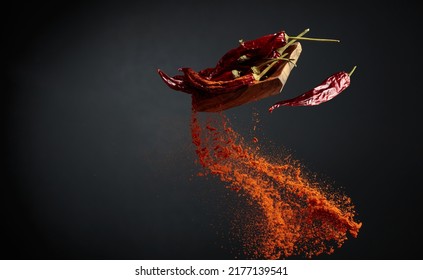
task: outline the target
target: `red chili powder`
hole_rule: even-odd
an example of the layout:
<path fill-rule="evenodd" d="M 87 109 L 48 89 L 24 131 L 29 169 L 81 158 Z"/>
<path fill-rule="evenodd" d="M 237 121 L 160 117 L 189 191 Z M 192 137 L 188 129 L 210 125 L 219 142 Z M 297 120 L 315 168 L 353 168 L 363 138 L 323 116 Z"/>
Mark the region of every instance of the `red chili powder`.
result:
<path fill-rule="evenodd" d="M 247 238 L 244 246 L 247 254 L 252 258 L 275 259 L 285 258 L 295 255 L 302 255 L 309 258 L 323 253 L 332 254 L 335 247 L 341 247 L 349 234 L 356 238 L 362 224 L 354 221 L 355 211 L 349 197 L 337 193 L 325 191 L 319 184 L 310 180 L 303 171 L 301 166 L 288 160 L 278 162 L 260 154 L 260 149 L 255 148 L 246 143 L 240 135 L 231 128 L 228 119 L 222 114 L 211 114 L 205 122 L 200 121 L 197 113 L 193 111 L 191 123 L 192 140 L 196 148 L 199 163 L 204 167 L 204 171 L 197 175 L 201 176 L 212 175 L 217 176 L 233 190 L 245 194 L 250 204 L 258 210 L 254 217 L 249 216 L 242 230 Z M 257 143 L 258 139 L 254 137 L 251 142 Z"/>

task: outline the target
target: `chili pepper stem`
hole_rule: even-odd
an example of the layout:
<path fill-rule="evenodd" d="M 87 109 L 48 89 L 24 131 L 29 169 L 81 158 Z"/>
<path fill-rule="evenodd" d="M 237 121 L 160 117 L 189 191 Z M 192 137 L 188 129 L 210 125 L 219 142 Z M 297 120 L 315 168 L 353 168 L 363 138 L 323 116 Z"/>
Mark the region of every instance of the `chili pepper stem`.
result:
<path fill-rule="evenodd" d="M 272 62 L 276 60 L 284 60 L 289 61 L 289 59 L 285 58 L 288 54 L 289 53 L 284 53 L 282 56 L 275 58 L 267 60 L 263 63 L 257 66 L 256 67 L 255 65 L 256 69 L 261 69 L 263 66 L 267 65 L 271 62 Z"/>
<path fill-rule="evenodd" d="M 255 79 L 258 81 L 275 65 L 278 61 L 276 61 L 278 60 L 274 61 L 265 68 L 259 75 L 255 74 L 253 74 Z"/>
<path fill-rule="evenodd" d="M 283 47 L 278 49 L 277 51 L 278 51 L 280 55 L 283 55 L 284 51 L 291 45 L 295 42 L 296 42 L 296 39 L 292 40 L 288 40 L 289 36 L 285 33 L 285 34 L 287 38 L 287 42 Z M 301 37 L 303 36 L 311 30 L 308 28 L 306 29 L 301 33 L 297 36 L 295 37 Z"/>
<path fill-rule="evenodd" d="M 348 75 L 351 76 L 354 72 L 357 67 L 358 66 L 354 66 L 352 70 L 350 71 Z"/>
<path fill-rule="evenodd" d="M 290 40 L 299 40 L 312 41 L 329 42 L 340 42 L 340 40 L 336 39 L 317 38 L 301 37 L 296 36 L 290 37 L 292 36 L 288 36 L 286 37 Z"/>

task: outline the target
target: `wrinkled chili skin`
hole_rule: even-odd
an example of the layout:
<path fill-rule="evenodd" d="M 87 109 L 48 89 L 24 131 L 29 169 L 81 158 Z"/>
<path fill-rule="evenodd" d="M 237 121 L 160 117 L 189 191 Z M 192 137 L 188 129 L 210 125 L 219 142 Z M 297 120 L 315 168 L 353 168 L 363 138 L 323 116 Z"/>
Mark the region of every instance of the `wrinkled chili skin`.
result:
<path fill-rule="evenodd" d="M 272 34 L 266 35 L 254 40 L 243 42 L 236 48 L 230 50 L 222 57 L 214 68 L 207 68 L 200 71 L 196 72 L 190 68 L 184 68 L 178 69 L 185 74 L 171 77 L 166 74 L 159 69 L 158 72 L 163 81 L 172 89 L 192 94 L 210 93 L 215 94 L 229 93 L 256 82 L 253 74 L 251 71 L 251 67 L 255 62 L 259 62 L 271 58 L 279 57 L 280 55 L 277 50 L 286 44 L 286 33 L 283 31 Z M 234 77 L 232 70 L 238 70 L 241 77 Z M 244 57 L 246 61 L 243 61 L 240 57 Z"/>
<path fill-rule="evenodd" d="M 230 69 L 224 72 L 219 73 L 219 75 L 212 76 L 214 77 L 212 78 L 208 78 L 206 77 L 201 73 L 202 71 L 199 72 L 200 75 L 212 81 L 224 81 L 231 80 L 235 78 L 233 73 L 232 70 L 236 70 L 239 71 L 240 76 L 242 76 L 247 73 L 251 73 L 251 65 L 237 65 L 237 68 L 235 69 Z"/>
<path fill-rule="evenodd" d="M 318 86 L 309 91 L 306 92 L 301 95 L 291 99 L 278 102 L 269 108 L 269 112 L 271 112 L 275 109 L 281 106 L 314 106 L 328 101 L 332 99 L 346 89 L 350 84 L 350 77 L 348 73 L 342 71 L 334 74 L 326 79 Z"/>
<path fill-rule="evenodd" d="M 244 42 L 241 42 L 239 47 L 230 50 L 220 59 L 215 68 L 210 68 L 203 70 L 205 71 L 200 72 L 205 78 L 212 79 L 217 76 L 226 71 L 236 69 L 237 65 L 242 63 L 242 61 L 238 61 L 240 57 L 244 56 L 247 58 L 245 61 L 250 64 L 252 59 L 273 58 L 280 56 L 280 54 L 276 50 L 282 47 L 286 44 L 286 33 L 283 31 L 263 36 L 257 39 Z"/>
<path fill-rule="evenodd" d="M 180 68 L 179 70 L 183 72 L 187 83 L 201 92 L 215 94 L 220 94 L 232 92 L 237 90 L 243 87 L 245 87 L 256 82 L 256 80 L 252 74 L 247 74 L 238 78 L 226 81 L 211 81 L 203 77 L 197 72 L 190 68 Z"/>
<path fill-rule="evenodd" d="M 173 77 L 169 76 L 159 69 L 158 68 L 158 73 L 162 79 L 170 88 L 175 90 L 180 91 L 191 94 L 197 93 L 197 91 L 188 83 L 186 81 L 185 77 L 181 75 L 177 75 Z"/>

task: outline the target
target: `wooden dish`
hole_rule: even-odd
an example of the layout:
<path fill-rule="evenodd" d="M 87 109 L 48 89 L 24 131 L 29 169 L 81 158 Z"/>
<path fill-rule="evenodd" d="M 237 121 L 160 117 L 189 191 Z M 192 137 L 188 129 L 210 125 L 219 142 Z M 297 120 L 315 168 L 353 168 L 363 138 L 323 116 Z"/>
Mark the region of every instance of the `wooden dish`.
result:
<path fill-rule="evenodd" d="M 286 83 L 290 73 L 297 62 L 302 50 L 300 42 L 296 42 L 288 47 L 286 51 L 289 54 L 285 57 L 291 60 L 291 62 L 286 61 L 280 65 L 270 77 L 264 80 L 245 87 L 233 92 L 222 94 L 210 94 L 204 93 L 191 95 L 193 99 L 192 101 L 194 109 L 199 112 L 217 112 L 222 111 L 251 102 L 257 101 L 267 97 L 275 95 L 280 93 Z"/>

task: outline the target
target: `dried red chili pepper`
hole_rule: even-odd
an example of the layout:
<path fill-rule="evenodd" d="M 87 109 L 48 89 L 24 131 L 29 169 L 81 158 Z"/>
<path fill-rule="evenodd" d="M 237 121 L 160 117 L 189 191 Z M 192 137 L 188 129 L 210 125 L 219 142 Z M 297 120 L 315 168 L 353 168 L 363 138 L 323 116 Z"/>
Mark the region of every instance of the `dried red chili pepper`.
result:
<path fill-rule="evenodd" d="M 231 80 L 223 81 L 212 81 L 207 79 L 203 77 L 192 69 L 190 68 L 182 68 L 180 69 L 184 74 L 187 82 L 192 86 L 203 92 L 217 94 L 221 93 L 232 92 L 240 88 L 256 82 L 256 80 L 253 74 L 248 74 Z"/>
<path fill-rule="evenodd" d="M 185 92 L 193 95 L 193 104 L 200 99 L 209 98 L 214 98 L 215 95 L 227 94 L 224 99 L 219 97 L 218 102 L 229 102 L 236 99 L 242 93 L 237 90 L 242 89 L 246 89 L 260 81 L 265 80 L 275 72 L 282 63 L 291 62 L 290 55 L 291 45 L 297 40 L 337 41 L 339 40 L 325 39 L 305 38 L 302 36 L 310 30 L 308 28 L 296 37 L 290 37 L 284 31 L 264 36 L 254 40 L 244 42 L 240 41 L 240 46 L 229 51 L 222 57 L 214 68 L 207 68 L 198 72 L 190 68 L 183 68 L 179 69 L 185 75 L 178 75 L 171 78 L 159 69 L 158 72 L 165 83 L 172 89 Z M 256 101 L 260 95 L 254 94 L 249 94 L 251 95 L 239 98 L 239 102 L 235 102 L 230 107 L 237 106 L 250 101 Z M 228 106 L 219 106 L 219 108 L 203 108 L 201 109 L 220 110 L 224 110 Z M 216 107 L 216 99 L 212 102 L 209 102 L 207 106 Z M 237 92 L 233 97 L 227 95 Z"/>
<path fill-rule="evenodd" d="M 275 109 L 281 106 L 314 106 L 329 101 L 335 97 L 347 88 L 350 84 L 350 77 L 356 68 L 355 66 L 350 73 L 342 72 L 336 73 L 329 77 L 325 80 L 318 86 L 306 92 L 301 95 L 294 98 L 278 102 L 269 108 L 269 112 L 271 112 Z"/>
<path fill-rule="evenodd" d="M 181 91 L 189 93 L 192 93 L 185 80 L 183 76 L 179 75 L 172 77 L 169 76 L 159 69 L 158 68 L 158 73 L 164 82 L 171 88 L 175 90 Z"/>
<path fill-rule="evenodd" d="M 236 68 L 241 68 L 250 70 L 251 66 L 247 65 L 240 65 L 243 61 L 254 60 L 262 59 L 268 57 L 270 58 L 280 56 L 276 50 L 286 44 L 284 31 L 264 36 L 257 39 L 240 43 L 240 46 L 229 51 L 222 57 L 214 68 L 207 68 L 197 73 L 189 68 L 182 68 L 182 70 L 187 77 L 187 80 L 182 75 L 171 77 L 167 75 L 159 69 L 158 72 L 165 83 L 172 89 L 189 93 L 193 93 L 193 87 L 205 92 L 214 93 L 218 93 L 229 92 L 241 87 L 254 81 L 253 76 L 250 72 L 241 77 L 234 77 L 233 72 Z M 219 81 L 219 84 L 212 82 L 206 80 Z M 229 83 L 220 83 L 223 81 Z"/>
<path fill-rule="evenodd" d="M 282 47 L 287 43 L 286 38 L 286 33 L 282 31 L 276 33 L 263 36 L 257 39 L 244 42 L 240 41 L 240 46 L 230 50 L 219 60 L 215 68 L 208 68 L 203 72 L 199 72 L 205 77 L 211 79 L 222 74 L 224 72 L 235 69 L 240 64 L 247 61 L 250 65 L 252 59 L 256 60 L 266 58 L 273 58 L 281 56 L 276 50 Z"/>

